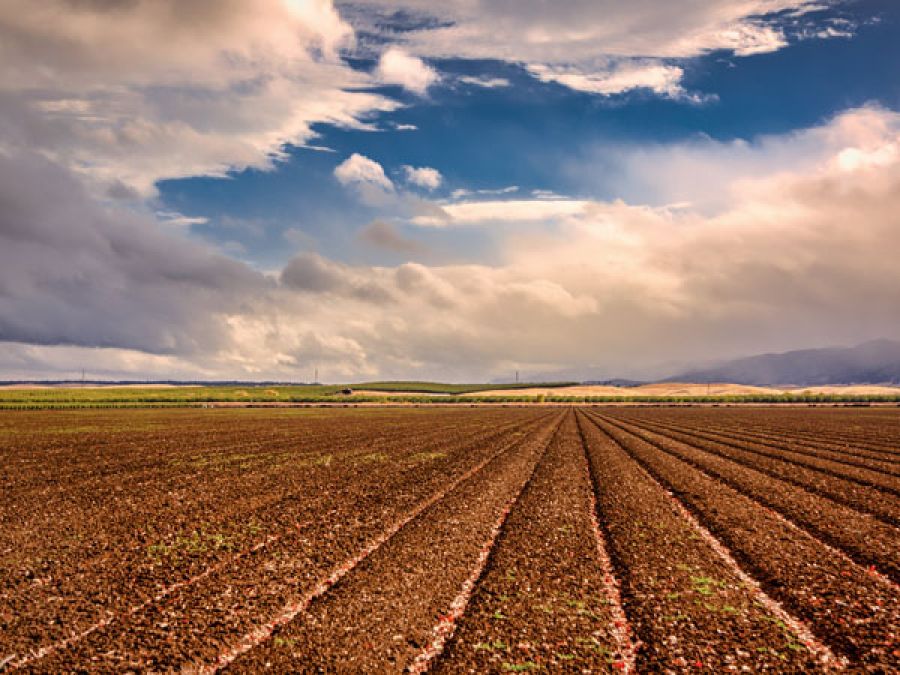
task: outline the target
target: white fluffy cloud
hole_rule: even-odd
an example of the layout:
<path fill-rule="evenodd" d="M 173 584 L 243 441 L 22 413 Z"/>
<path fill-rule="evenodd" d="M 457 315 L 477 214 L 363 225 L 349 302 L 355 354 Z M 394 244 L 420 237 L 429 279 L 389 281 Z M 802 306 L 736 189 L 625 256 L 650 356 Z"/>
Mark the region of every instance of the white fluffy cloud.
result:
<path fill-rule="evenodd" d="M 386 175 L 383 167 L 377 162 L 361 154 L 354 153 L 335 168 L 333 174 L 340 183 L 354 192 L 362 203 L 375 207 L 389 207 L 397 204 L 401 198 L 390 178 Z"/>
<path fill-rule="evenodd" d="M 366 128 L 371 113 L 397 108 L 396 102 L 358 89 L 372 80 L 343 63 L 338 50 L 353 46 L 354 33 L 328 0 L 261 0 L 257 2 L 194 0 L 114 0 L 95 2 L 8 0 L 0 9 L 0 143 L 38 152 L 84 176 L 96 190 L 117 196 L 149 196 L 158 179 L 198 175 L 221 175 L 231 169 L 269 167 L 286 143 L 303 144 L 314 137 L 314 122 Z"/>
<path fill-rule="evenodd" d="M 455 225 L 514 228 L 503 238 L 503 264 L 432 267 L 352 268 L 325 262 L 329 284 L 305 283 L 305 293 L 327 293 L 332 310 L 346 299 L 346 315 L 369 317 L 368 330 L 353 333 L 364 353 L 379 354 L 380 374 L 412 372 L 485 376 L 519 364 L 536 368 L 576 364 L 601 366 L 612 377 L 631 364 L 728 356 L 759 350 L 852 342 L 900 332 L 895 308 L 900 302 L 900 271 L 893 260 L 900 243 L 900 116 L 875 108 L 845 113 L 823 127 L 781 137 L 782 142 L 799 154 L 790 170 L 730 176 L 728 204 L 708 216 L 693 209 L 581 200 L 501 200 L 443 205 Z M 702 175 L 714 175 L 740 147 L 728 144 L 707 153 Z M 549 228 L 515 230 L 541 208 Z M 785 151 L 773 136 L 760 144 L 776 157 Z M 815 159 L 804 157 L 806 147 L 828 141 Z"/>
<path fill-rule="evenodd" d="M 786 175 L 805 174 L 839 158 L 852 165 L 856 156 L 862 161 L 873 161 L 869 152 L 887 153 L 893 145 L 883 140 L 890 137 L 894 116 L 881 109 L 868 107 L 837 116 L 829 124 L 782 134 L 764 135 L 749 141 L 740 139 L 724 142 L 715 141 L 704 135 L 674 143 L 635 146 L 606 144 L 587 151 L 587 161 L 570 162 L 564 169 L 578 188 L 590 194 L 600 192 L 617 194 L 628 202 L 675 206 L 712 214 L 730 207 L 738 197 L 737 192 L 746 181 L 778 173 Z M 862 153 L 857 146 L 877 149 Z"/>
<path fill-rule="evenodd" d="M 406 51 L 398 47 L 390 47 L 381 54 L 376 71 L 376 75 L 380 81 L 386 84 L 395 84 L 419 95 L 424 95 L 429 87 L 439 79 L 437 72 L 418 57 L 409 55 Z"/>
<path fill-rule="evenodd" d="M 579 215 L 593 203 L 586 200 L 560 199 L 556 200 L 530 199 L 515 200 L 514 199 L 462 201 L 442 205 L 440 214 L 429 214 L 413 217 L 414 224 L 425 226 L 446 227 L 457 225 L 482 225 L 499 222 L 525 223 L 530 222 L 552 222 L 558 219 Z"/>
<path fill-rule="evenodd" d="M 490 89 L 507 87 L 511 84 L 508 79 L 500 77 L 487 77 L 465 76 L 459 76 L 458 81 L 464 84 Z"/>
<path fill-rule="evenodd" d="M 620 93 L 636 89 L 646 89 L 658 94 L 674 98 L 684 95 L 684 91 L 680 84 L 683 73 L 682 68 L 656 63 L 632 63 L 626 62 L 598 72 L 585 72 L 577 67 L 567 66 L 551 66 L 540 64 L 532 64 L 527 69 L 537 78 L 546 82 L 555 82 L 576 90 L 592 93 L 608 95 Z"/>
<path fill-rule="evenodd" d="M 445 20 L 403 35 L 404 46 L 388 48 L 373 75 L 352 69 L 338 55 L 353 44 L 353 32 L 328 1 L 148 0 L 10 0 L 0 7 L 0 374 L 70 375 L 73 361 L 109 376 L 307 379 L 316 365 L 326 379 L 423 376 L 475 380 L 522 367 L 598 365 L 619 376 L 622 363 L 735 355 L 740 352 L 852 341 L 900 334 L 900 266 L 900 115 L 875 108 L 851 111 L 815 129 L 745 142 L 719 143 L 707 139 L 640 149 L 607 147 L 605 155 L 621 167 L 620 202 L 562 198 L 539 192 L 530 198 L 505 199 L 502 190 L 459 191 L 451 202 L 432 202 L 396 186 L 377 162 L 356 153 L 337 166 L 334 177 L 389 214 L 360 230 L 358 242 L 411 256 L 456 225 L 491 233 L 492 263 L 384 266 L 351 265 L 303 252 L 277 273 L 265 275 L 180 235 L 175 224 L 189 222 L 173 211 L 152 219 L 145 201 L 159 178 L 222 173 L 236 167 L 268 167 L 286 144 L 310 141 L 314 122 L 368 128 L 373 114 L 399 104 L 365 89 L 385 81 L 425 94 L 438 75 L 421 59 L 440 56 L 499 58 L 528 66 L 536 76 L 602 94 L 637 88 L 680 97 L 680 76 L 667 61 L 721 48 L 744 54 L 779 48 L 785 38 L 757 15 L 808 5 L 798 0 L 575 2 L 556 5 L 523 0 L 514 13 L 493 0 L 400 3 Z M 428 190 L 442 182 L 434 169 L 408 167 L 407 180 Z M 589 166 L 570 168 L 584 177 L 584 194 L 593 194 Z M 130 208 L 111 206 L 107 201 L 131 200 Z"/>
<path fill-rule="evenodd" d="M 743 149 L 728 143 L 694 158 L 696 172 L 713 176 L 723 168 L 730 177 L 727 202 L 713 212 L 614 201 L 521 199 L 443 204 L 453 223 L 497 232 L 501 260 L 495 264 L 401 265 L 394 267 L 353 266 L 308 253 L 295 257 L 275 282 L 194 249 L 179 261 L 155 261 L 161 245 L 147 239 L 135 255 L 144 264 L 135 268 L 128 248 L 112 267 L 117 284 L 71 290 L 82 300 L 73 304 L 62 290 L 90 280 L 91 248 L 75 254 L 53 238 L 52 248 L 68 252 L 55 263 L 57 284 L 39 280 L 27 254 L 54 230 L 30 228 L 7 216 L 3 251 L 13 246 L 20 265 L 0 271 L 6 294 L 0 309 L 2 338 L 49 345 L 6 351 L 36 370 L 43 356 L 58 365 L 60 344 L 162 352 L 176 370 L 184 356 L 208 377 L 306 378 L 316 363 L 327 380 L 407 376 L 484 379 L 518 368 L 539 370 L 592 365 L 614 377 L 660 361 L 716 358 L 767 349 L 848 343 L 900 333 L 900 268 L 896 264 L 900 233 L 900 115 L 871 107 L 849 112 L 816 129 L 761 141 L 758 151 L 780 159 L 787 146 L 799 156 L 786 169 L 737 173 L 729 168 Z M 381 224 L 360 235 L 378 245 L 400 246 L 396 228 Z M 146 286 L 145 322 L 123 321 L 134 303 L 125 301 Z M 93 230 L 102 238 L 115 238 L 119 226 L 105 220 Z M 98 308 L 66 314 L 64 308 L 95 297 Z M 528 226 L 531 209 L 543 209 L 540 227 Z M 135 370 L 153 365 L 132 355 Z M 815 144 L 823 146 L 814 158 L 806 152 Z M 104 316 L 107 306 L 120 308 Z"/>
<path fill-rule="evenodd" d="M 775 51 L 787 45 L 787 39 L 777 24 L 765 17 L 790 9 L 796 15 L 821 7 L 817 0 L 635 0 L 625 3 L 615 0 L 572 0 L 550 3 L 539 0 L 520 0 L 513 6 L 497 0 L 450 0 L 436 4 L 427 0 L 358 0 L 353 6 L 366 6 L 377 12 L 368 29 L 378 31 L 383 22 L 377 13 L 389 15 L 399 8 L 422 19 L 423 28 L 403 32 L 404 48 L 417 56 L 450 58 L 495 59 L 524 64 L 541 79 L 551 79 L 572 88 L 607 95 L 644 87 L 664 96 L 681 96 L 680 81 L 681 71 L 666 60 L 690 58 L 716 50 L 727 50 L 738 56 Z"/>
<path fill-rule="evenodd" d="M 393 191 L 394 185 L 386 175 L 382 166 L 377 162 L 355 152 L 347 159 L 336 167 L 334 171 L 335 176 L 341 184 L 346 185 L 362 184 L 375 186 L 387 191 Z"/>
<path fill-rule="evenodd" d="M 430 190 L 437 189 L 442 183 L 443 178 L 439 171 L 430 167 L 415 167 L 404 164 L 403 169 L 406 181 L 411 184 Z"/>

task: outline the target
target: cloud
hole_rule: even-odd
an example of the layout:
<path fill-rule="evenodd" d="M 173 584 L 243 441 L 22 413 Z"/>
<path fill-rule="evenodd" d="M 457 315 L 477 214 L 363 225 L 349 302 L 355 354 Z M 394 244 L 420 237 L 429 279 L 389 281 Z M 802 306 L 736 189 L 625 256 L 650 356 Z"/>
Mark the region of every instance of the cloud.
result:
<path fill-rule="evenodd" d="M 431 190 L 437 189 L 442 183 L 443 178 L 439 171 L 433 168 L 427 167 L 421 167 L 417 168 L 409 165 L 403 165 L 403 169 L 407 183 Z"/>
<path fill-rule="evenodd" d="M 327 294 L 378 305 L 393 301 L 393 295 L 389 287 L 382 283 L 375 274 L 360 272 L 349 266 L 325 258 L 315 253 L 303 253 L 292 259 L 282 271 L 280 279 L 283 285 L 294 290 L 317 294 Z"/>
<path fill-rule="evenodd" d="M 112 348 L 91 348 L 68 346 L 49 346 L 0 342 L 0 371 L 4 380 L 19 380 L 26 381 L 38 379 L 60 380 L 65 379 L 81 379 L 83 369 L 87 379 L 118 380 L 122 379 L 143 380 L 160 379 L 199 380 L 215 378 L 217 374 L 215 370 L 208 370 L 189 360 L 170 355 L 151 354 L 135 350 Z"/>
<path fill-rule="evenodd" d="M 448 218 L 439 204 L 429 201 L 412 191 L 398 188 L 386 174 L 381 164 L 358 153 L 355 153 L 335 168 L 334 175 L 341 184 L 353 189 L 361 201 L 368 206 L 387 211 L 391 210 L 395 216 L 428 218 L 437 221 L 442 221 Z M 422 187 L 428 190 L 432 190 L 440 186 L 443 177 L 437 170 L 429 167 L 416 168 L 405 164 L 403 170 L 407 184 Z"/>
<path fill-rule="evenodd" d="M 215 253 L 212 249 L 179 236 L 175 229 L 159 225 L 153 219 L 128 210 L 104 208 L 93 201 L 74 177 L 41 157 L 0 155 L 0 311 L 0 341 L 45 345 L 68 345 L 130 349 L 156 354 L 195 354 L 217 349 L 226 342 L 225 317 L 232 312 L 246 311 L 252 298 L 266 296 L 269 284 L 261 275 L 242 264 Z"/>
<path fill-rule="evenodd" d="M 459 82 L 473 86 L 492 89 L 493 88 L 501 88 L 510 86 L 510 82 L 508 79 L 500 77 L 486 77 L 462 76 L 457 78 Z"/>
<path fill-rule="evenodd" d="M 883 141 L 890 136 L 891 114 L 875 107 L 864 107 L 837 116 L 826 125 L 780 134 L 764 135 L 748 140 L 717 141 L 704 135 L 673 143 L 632 145 L 607 143 L 587 150 L 586 159 L 571 162 L 563 169 L 581 192 L 592 193 L 604 192 L 620 195 L 625 201 L 656 205 L 685 204 L 702 213 L 711 214 L 730 208 L 737 196 L 735 192 L 744 181 L 776 174 L 800 174 L 813 172 L 821 165 L 836 161 L 852 162 L 859 151 L 857 146 L 876 148 L 870 152 L 883 152 L 892 145 Z M 695 179 L 702 174 L 703 181 Z"/>
<path fill-rule="evenodd" d="M 501 222 L 520 223 L 548 221 L 576 216 L 584 212 L 591 202 L 586 200 L 563 199 L 553 200 L 506 199 L 507 200 L 463 201 L 442 205 L 441 210 L 442 219 L 429 214 L 414 217 L 412 222 L 421 226 L 444 227 L 454 225 L 478 225 Z"/>
<path fill-rule="evenodd" d="M 475 195 L 499 195 L 517 192 L 520 188 L 514 185 L 502 188 L 494 189 L 477 189 L 473 190 L 461 188 L 455 190 L 451 193 L 451 197 L 455 200 Z"/>
<path fill-rule="evenodd" d="M 335 168 L 334 175 L 341 184 L 353 188 L 357 193 L 361 201 L 369 206 L 382 207 L 396 204 L 398 199 L 393 182 L 387 176 L 383 168 L 379 163 L 355 152 L 347 159 Z"/>
<path fill-rule="evenodd" d="M 372 128 L 371 115 L 397 108 L 398 103 L 360 88 L 373 84 L 370 76 L 350 68 L 339 56 L 356 42 L 352 28 L 340 17 L 329 0 L 262 0 L 253 3 L 164 0 L 91 2 L 9 0 L 0 7 L 0 136 L 3 145 L 38 152 L 77 172 L 98 195 L 114 189 L 121 195 L 152 196 L 159 179 L 201 175 L 219 175 L 249 167 L 267 170 L 282 156 L 284 143 L 303 145 L 316 137 L 313 124 L 324 123 L 363 129 Z"/>
<path fill-rule="evenodd" d="M 438 81 L 439 77 L 436 71 L 425 63 L 422 59 L 411 55 L 399 47 L 390 47 L 381 54 L 376 71 L 376 76 L 382 83 L 399 85 L 415 94 L 424 95 L 429 87 Z"/>
<path fill-rule="evenodd" d="M 360 240 L 370 245 L 396 253 L 410 255 L 421 254 L 427 250 L 425 246 L 414 240 L 404 237 L 394 225 L 386 221 L 375 220 L 361 229 L 358 234 Z"/>
<path fill-rule="evenodd" d="M 209 218 L 201 216 L 186 216 L 178 212 L 172 211 L 157 211 L 155 215 L 163 224 L 184 227 L 189 227 L 193 225 L 199 225 L 209 223 Z"/>
<path fill-rule="evenodd" d="M 361 23 L 359 29 L 400 43 L 385 48 L 372 74 L 353 68 L 342 58 L 357 46 L 353 28 L 327 0 L 187 1 L 9 0 L 0 7 L 0 368 L 5 377 L 72 374 L 83 366 L 104 376 L 309 379 L 316 365 L 326 380 L 416 376 L 478 381 L 520 365 L 538 370 L 589 365 L 628 376 L 628 364 L 713 357 L 900 335 L 900 266 L 900 115 L 873 107 L 850 111 L 812 129 L 728 143 L 702 138 L 660 145 L 605 147 L 563 169 L 580 181 L 571 194 L 620 194 L 616 202 L 577 198 L 515 188 L 458 190 L 444 203 L 395 185 L 378 162 L 356 153 L 336 167 L 334 177 L 379 210 L 379 217 L 358 231 L 359 241 L 399 255 L 418 256 L 424 247 L 403 233 L 417 225 L 443 228 L 427 235 L 489 241 L 491 261 L 384 266 L 352 265 L 309 252 L 297 254 L 281 271 L 263 273 L 187 236 L 203 216 L 176 212 L 151 200 L 158 179 L 273 167 L 289 142 L 314 148 L 316 123 L 376 130 L 376 115 L 401 104 L 373 91 L 373 84 L 395 84 L 422 96 L 440 80 L 427 58 L 497 59 L 522 66 L 539 79 L 603 96 L 640 89 L 683 100 L 683 61 L 719 49 L 741 56 L 779 50 L 790 41 L 773 12 L 810 10 L 816 5 L 798 0 L 717 0 L 680 2 L 587 0 L 560 3 L 520 0 L 514 13 L 493 0 L 401 1 L 387 7 L 392 16 L 435 17 L 399 34 Z M 405 167 L 406 181 L 430 190 L 443 183 L 435 169 Z M 318 242 L 288 229 L 283 240 L 307 250 Z M 506 81 L 463 76 L 461 84 L 495 88 Z"/>
<path fill-rule="evenodd" d="M 814 0 L 683 0 L 661 3 L 656 0 L 634 0 L 625 4 L 616 0 L 573 0 L 563 3 L 548 3 L 541 0 L 520 0 L 512 13 L 506 4 L 487 0 L 451 0 L 437 4 L 423 0 L 358 0 L 353 7 L 369 7 L 371 13 L 355 13 L 361 30 L 383 34 L 387 40 L 397 36 L 383 28 L 398 11 L 413 19 L 414 28 L 403 31 L 403 47 L 408 53 L 427 58 L 495 59 L 526 66 L 543 81 L 552 81 L 584 91 L 607 95 L 643 88 L 664 96 L 681 95 L 680 82 L 683 73 L 675 61 L 696 57 L 719 49 L 741 56 L 775 51 L 789 44 L 780 23 L 782 13 L 791 11 L 793 21 L 822 6 Z"/>
<path fill-rule="evenodd" d="M 686 95 L 680 84 L 684 71 L 679 67 L 663 65 L 658 63 L 637 63 L 631 62 L 609 67 L 607 70 L 595 73 L 585 72 L 578 68 L 567 66 L 549 66 L 541 64 L 532 64 L 527 69 L 543 82 L 556 82 L 575 90 L 604 95 L 618 94 L 636 89 L 647 89 L 657 94 L 675 98 Z"/>
<path fill-rule="evenodd" d="M 487 377 L 515 364 L 600 367 L 610 375 L 635 373 L 636 366 L 675 360 L 705 359 L 771 349 L 857 342 L 871 337 L 900 334 L 900 323 L 894 310 L 900 301 L 900 271 L 894 261 L 900 240 L 900 114 L 869 108 L 849 112 L 806 132 L 808 143 L 828 138 L 828 148 L 814 161 L 797 161 L 795 169 L 733 179 L 727 206 L 710 215 L 688 208 L 653 207 L 625 202 L 520 200 L 462 204 L 462 213 L 443 205 L 452 216 L 472 225 L 528 223 L 529 208 L 545 208 L 543 229 L 513 230 L 502 238 L 503 261 L 499 264 L 337 268 L 336 279 L 322 287 L 330 311 L 353 317 L 353 326 L 322 316 L 319 323 L 356 342 L 381 375 L 408 373 Z M 702 175 L 713 175 L 732 145 L 724 143 L 720 153 L 710 152 Z M 360 299 L 373 291 L 364 282 L 378 289 L 379 302 L 368 305 Z M 793 134 L 781 138 L 794 149 L 805 147 Z M 770 137 L 763 145 L 777 153 L 776 138 Z"/>
<path fill-rule="evenodd" d="M 335 168 L 334 175 L 342 185 L 349 185 L 361 183 L 379 186 L 386 191 L 393 191 L 394 185 L 386 175 L 382 166 L 379 163 L 355 152 L 347 159 Z"/>

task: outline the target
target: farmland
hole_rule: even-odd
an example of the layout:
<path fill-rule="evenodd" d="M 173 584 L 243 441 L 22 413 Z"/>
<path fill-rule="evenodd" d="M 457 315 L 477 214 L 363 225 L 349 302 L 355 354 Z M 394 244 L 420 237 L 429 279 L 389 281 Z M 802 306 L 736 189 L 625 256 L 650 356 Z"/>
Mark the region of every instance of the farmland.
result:
<path fill-rule="evenodd" d="M 7 410 L 0 415 L 0 668 L 10 672 L 499 672 L 897 672 L 900 658 L 900 411 L 896 408 L 766 408 L 547 406 L 429 408 Z"/>
<path fill-rule="evenodd" d="M 314 384 L 292 385 L 247 383 L 238 385 L 209 384 L 187 385 L 103 385 L 95 383 L 83 386 L 71 383 L 58 386 L 36 385 L 0 385 L 0 408 L 23 409 L 81 407 L 186 407 L 212 403 L 236 404 L 345 403 L 383 402 L 390 400 L 401 402 L 451 401 L 472 403 L 472 398 L 464 398 L 492 388 L 496 385 L 480 384 L 454 384 L 406 381 L 348 384 Z M 516 392 L 531 385 L 514 385 L 502 396 L 491 396 L 499 401 L 533 397 L 518 396 Z M 551 383 L 542 385 L 552 391 L 565 387 L 568 383 Z M 348 389 L 353 392 L 350 396 L 342 393 Z"/>
<path fill-rule="evenodd" d="M 407 381 L 320 385 L 289 385 L 269 383 L 219 384 L 112 384 L 90 383 L 84 386 L 74 383 L 37 385 L 33 383 L 0 385 L 0 410 L 100 408 L 193 407 L 293 407 L 407 404 L 448 406 L 491 403 L 648 404 L 773 404 L 786 405 L 837 404 L 878 406 L 900 404 L 900 387 L 857 387 L 851 386 L 792 389 L 753 387 L 725 383 L 711 384 L 666 383 L 637 386 L 575 385 L 567 382 L 506 384 L 501 390 L 490 384 L 454 384 Z"/>

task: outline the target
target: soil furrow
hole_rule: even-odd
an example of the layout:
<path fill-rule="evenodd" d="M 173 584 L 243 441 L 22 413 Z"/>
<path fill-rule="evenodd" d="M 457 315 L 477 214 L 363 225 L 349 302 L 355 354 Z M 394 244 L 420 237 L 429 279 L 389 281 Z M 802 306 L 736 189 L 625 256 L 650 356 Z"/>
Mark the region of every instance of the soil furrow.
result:
<path fill-rule="evenodd" d="M 673 440 L 689 441 L 693 445 L 713 454 L 720 456 L 784 481 L 824 496 L 834 501 L 876 518 L 891 526 L 900 526 L 900 503 L 891 496 L 872 488 L 795 465 L 786 464 L 774 458 L 765 457 L 743 449 L 686 434 L 667 432 L 656 432 Z"/>
<path fill-rule="evenodd" d="M 633 647 L 623 634 L 621 607 L 610 604 L 610 590 L 592 528 L 592 487 L 585 469 L 585 454 L 573 413 L 569 414 L 532 481 L 509 517 L 502 536 L 453 639 L 433 670 L 438 673 L 515 671 L 529 669 L 556 672 L 602 672 L 618 670 L 633 661 Z"/>
<path fill-rule="evenodd" d="M 900 462 L 886 460 L 880 457 L 856 454 L 846 448 L 831 450 L 827 441 L 820 440 L 815 444 L 798 441 L 796 437 L 772 433 L 762 434 L 745 430 L 736 431 L 708 425 L 698 426 L 694 424 L 679 424 L 669 421 L 654 421 L 641 416 L 621 416 L 634 422 L 691 434 L 704 435 L 713 440 L 723 439 L 729 441 L 748 443 L 760 445 L 780 451 L 787 451 L 810 457 L 832 461 L 836 463 L 884 474 L 888 476 L 900 477 Z"/>
<path fill-rule="evenodd" d="M 704 430 L 686 429 L 669 424 L 646 421 L 642 424 L 673 436 L 688 435 L 749 452 L 784 463 L 788 472 L 797 466 L 818 471 L 841 479 L 876 488 L 894 495 L 900 495 L 900 479 L 890 473 L 881 471 L 875 468 L 862 467 L 815 455 L 800 453 L 791 448 L 752 441 L 733 439 Z"/>
<path fill-rule="evenodd" d="M 677 441 L 655 433 L 643 426 L 626 424 L 614 417 L 602 416 L 605 421 L 629 432 L 642 431 L 640 438 L 660 450 L 678 458 L 742 493 L 766 507 L 782 515 L 796 525 L 827 544 L 840 550 L 858 564 L 872 566 L 895 583 L 900 583 L 900 531 L 873 518 L 809 491 L 708 452 L 690 443 Z"/>
<path fill-rule="evenodd" d="M 255 632 L 221 655 L 215 665 L 239 672 L 257 672 L 265 667 L 287 672 L 303 664 L 315 664 L 315 669 L 326 672 L 401 672 L 432 639 L 431 630 L 436 618 L 446 614 L 490 536 L 493 523 L 514 500 L 533 474 L 536 465 L 559 425 L 558 420 L 503 452 L 469 480 L 450 485 L 439 499 L 432 499 L 389 530 L 362 556 L 341 568 L 347 570 L 315 594 L 291 606 L 267 624 L 265 630 Z"/>
<path fill-rule="evenodd" d="M 839 409 L 806 409 L 801 412 L 783 409 L 760 408 L 756 409 L 743 409 L 718 410 L 712 416 L 706 410 L 682 411 L 676 417 L 666 413 L 650 415 L 663 421 L 673 421 L 692 424 L 701 428 L 707 427 L 729 431 L 739 429 L 741 433 L 770 434 L 795 439 L 814 446 L 823 441 L 834 446 L 840 451 L 861 449 L 877 458 L 895 462 L 900 454 L 900 433 L 891 441 L 877 438 L 870 433 L 874 428 L 880 434 L 884 434 L 887 424 L 894 421 L 890 415 L 879 414 L 877 418 L 863 415 L 869 411 L 855 409 L 850 412 Z M 807 426 L 811 422 L 815 422 L 816 429 L 812 430 Z M 853 428 L 851 434 L 844 431 L 849 425 Z"/>
<path fill-rule="evenodd" d="M 900 597 L 894 585 L 884 583 L 844 557 L 835 555 L 806 533 L 728 486 L 705 475 L 690 465 L 667 454 L 638 437 L 600 419 L 597 423 L 649 472 L 675 495 L 732 553 L 745 570 L 760 582 L 763 588 L 796 616 L 804 620 L 813 632 L 837 653 L 849 659 L 853 668 L 873 672 L 883 672 L 895 666 L 898 646 L 896 628 L 900 621 Z"/>
<path fill-rule="evenodd" d="M 307 539 L 306 549 L 317 549 L 339 533 L 352 539 L 357 528 L 368 522 L 377 527 L 377 518 L 384 509 L 411 507 L 422 489 L 436 489 L 450 476 L 462 471 L 479 455 L 471 453 L 469 440 L 464 435 L 448 442 L 437 456 L 414 462 L 401 461 L 416 447 L 410 448 L 398 457 L 343 466 L 336 463 L 316 474 L 309 474 L 304 481 L 281 481 L 292 493 L 270 504 L 271 517 L 259 512 L 253 520 L 258 526 L 240 550 L 252 552 L 259 559 L 259 539 L 277 541 L 287 532 L 290 536 L 283 546 L 296 546 L 294 542 L 298 537 Z M 241 560 L 228 549 L 204 551 L 176 551 L 149 560 L 144 548 L 142 563 L 132 572 L 127 566 L 105 563 L 105 583 L 83 578 L 72 581 L 95 591 L 88 595 L 67 586 L 68 578 L 63 578 L 44 592 L 51 600 L 43 605 L 55 606 L 56 632 L 38 628 L 42 619 L 34 611 L 19 613 L 6 634 L 8 639 L 20 636 L 19 645 L 25 645 L 32 635 L 42 635 L 44 643 L 56 633 L 62 641 L 88 628 L 84 622 L 81 628 L 68 628 L 64 616 L 82 617 L 99 614 L 98 623 L 105 624 L 110 613 L 121 617 L 132 615 L 135 607 L 147 608 L 147 603 L 167 588 L 179 589 L 185 580 L 205 578 L 208 569 L 234 571 L 228 560 Z M 156 635 L 165 645 L 174 626 L 181 625 L 170 616 L 172 608 L 161 608 L 151 614 L 150 623 L 141 630 L 132 625 L 133 637 L 137 642 L 143 634 Z M 109 629 L 93 633 L 82 652 L 109 640 Z M 319 532 L 322 518 L 341 517 L 335 532 Z M 5 642 L 3 651 L 33 652 L 41 647 L 16 647 L 14 642 Z M 247 523 L 246 514 L 231 512 L 237 527 Z M 170 604 L 185 603 L 187 609 L 192 605 L 177 592 Z M 314 561 L 325 552 L 314 550 L 309 553 Z M 52 597 L 64 599 L 64 605 L 52 602 Z M 241 574 L 232 579 L 239 588 Z M 363 506 L 365 516 L 354 515 Z M 124 658 L 128 655 L 116 652 L 115 658 Z M 476 445 L 482 444 L 483 436 L 478 436 Z M 177 553 L 188 559 L 171 558 Z M 497 438 L 495 431 L 485 438 Z M 8 597 L 3 604 L 8 605 L 13 599 Z M 227 511 L 219 517 L 229 519 Z"/>
<path fill-rule="evenodd" d="M 250 672 L 687 672 L 820 672 L 844 667 L 856 672 L 900 672 L 900 495 L 900 408 L 733 406 L 595 406 L 575 409 L 552 406 L 380 407 L 295 410 L 116 410 L 8 411 L 0 415 L 0 672 L 212 672 L 222 668 Z"/>
<path fill-rule="evenodd" d="M 800 635 L 789 628 L 771 608 L 759 602 L 759 595 L 674 507 L 665 491 L 620 447 L 593 424 L 581 424 L 588 446 L 603 528 L 617 575 L 621 581 L 624 606 L 640 644 L 636 664 L 637 672 L 683 671 L 702 667 L 717 671 L 749 669 L 754 672 L 769 670 L 814 671 L 821 664 L 815 645 L 804 645 Z"/>

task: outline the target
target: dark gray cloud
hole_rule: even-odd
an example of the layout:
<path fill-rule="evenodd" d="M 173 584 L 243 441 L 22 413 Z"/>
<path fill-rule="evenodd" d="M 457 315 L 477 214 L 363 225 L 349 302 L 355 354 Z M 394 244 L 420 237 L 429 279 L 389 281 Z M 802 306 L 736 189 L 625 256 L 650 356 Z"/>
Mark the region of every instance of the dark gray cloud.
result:
<path fill-rule="evenodd" d="M 189 353 L 214 349 L 228 338 L 221 322 L 227 313 L 252 311 L 252 300 L 272 285 L 262 275 L 199 244 L 162 230 L 155 220 L 126 210 L 111 211 L 91 199 L 77 180 L 63 169 L 33 155 L 0 155 L 0 340 L 46 345 L 74 345 L 131 348 L 153 353 Z"/>
<path fill-rule="evenodd" d="M 341 298 L 377 304 L 391 303 L 396 298 L 389 285 L 383 282 L 372 269 L 358 269 L 326 259 L 316 253 L 302 253 L 292 259 L 283 270 L 280 277 L 282 285 L 290 289 L 315 294 L 328 294 Z"/>
<path fill-rule="evenodd" d="M 370 245 L 400 254 L 417 255 L 427 252 L 427 247 L 418 241 L 405 237 L 393 224 L 380 220 L 375 220 L 362 228 L 358 233 L 359 239 Z"/>

